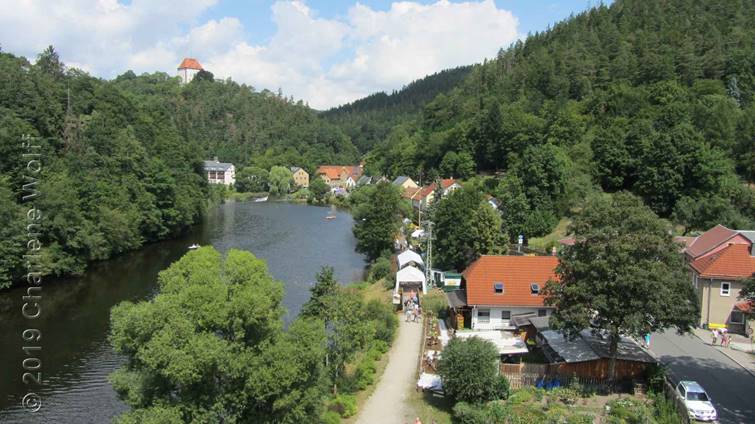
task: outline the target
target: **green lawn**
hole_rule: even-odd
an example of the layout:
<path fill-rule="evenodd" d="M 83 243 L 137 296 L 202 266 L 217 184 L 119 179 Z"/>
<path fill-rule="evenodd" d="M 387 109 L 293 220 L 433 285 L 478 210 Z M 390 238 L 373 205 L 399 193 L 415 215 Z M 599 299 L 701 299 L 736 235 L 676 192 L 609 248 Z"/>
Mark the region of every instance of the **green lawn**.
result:
<path fill-rule="evenodd" d="M 529 245 L 532 248 L 547 251 L 549 251 L 552 246 L 558 246 L 558 240 L 567 237 L 567 228 L 571 222 L 571 219 L 567 218 L 562 218 L 552 232 L 542 237 L 528 239 Z"/>

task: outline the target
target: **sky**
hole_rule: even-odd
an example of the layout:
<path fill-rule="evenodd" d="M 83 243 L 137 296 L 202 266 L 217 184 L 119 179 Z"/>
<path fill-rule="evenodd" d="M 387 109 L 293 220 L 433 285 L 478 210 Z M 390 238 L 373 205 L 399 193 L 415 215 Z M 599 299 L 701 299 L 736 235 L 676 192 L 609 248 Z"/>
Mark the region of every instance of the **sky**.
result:
<path fill-rule="evenodd" d="M 228 78 L 261 89 L 279 90 L 318 109 L 325 109 L 355 100 L 378 91 L 392 91 L 426 75 L 448 68 L 482 62 L 515 41 L 598 4 L 598 0 L 472 0 L 462 1 L 440 0 L 388 1 L 380 0 L 184 0 L 180 2 L 156 0 L 0 0 L 0 48 L 4 51 L 33 59 L 49 45 L 53 45 L 67 66 L 80 68 L 95 76 L 110 79 L 130 69 L 138 74 L 159 71 L 174 74 L 183 57 L 194 57 L 217 78 Z"/>

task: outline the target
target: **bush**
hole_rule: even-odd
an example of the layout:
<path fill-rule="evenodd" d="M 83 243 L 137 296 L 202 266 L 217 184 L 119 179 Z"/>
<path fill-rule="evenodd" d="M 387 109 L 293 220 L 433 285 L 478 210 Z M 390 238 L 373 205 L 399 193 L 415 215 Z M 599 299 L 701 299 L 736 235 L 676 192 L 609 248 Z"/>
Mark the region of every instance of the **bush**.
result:
<path fill-rule="evenodd" d="M 460 402 L 455 405 L 453 409 L 454 420 L 460 424 L 478 424 L 501 423 L 505 422 L 510 413 L 509 409 L 502 402 L 494 401 L 483 405 L 474 405 L 464 402 Z"/>
<path fill-rule="evenodd" d="M 660 364 L 653 364 L 647 367 L 645 373 L 645 379 L 647 382 L 649 390 L 654 393 L 664 393 L 664 388 L 666 376 L 666 370 L 664 366 Z"/>
<path fill-rule="evenodd" d="M 668 400 L 663 393 L 654 394 L 651 392 L 650 397 L 653 402 L 654 408 L 654 415 L 655 419 L 658 424 L 681 424 L 685 422 L 678 413 L 675 405 L 672 401 Z"/>
<path fill-rule="evenodd" d="M 373 283 L 381 279 L 389 277 L 391 273 L 391 264 L 389 259 L 384 257 L 380 257 L 371 265 L 369 276 L 369 280 Z"/>
<path fill-rule="evenodd" d="M 340 424 L 341 420 L 340 416 L 337 412 L 333 411 L 326 411 L 321 418 L 322 423 L 325 424 Z"/>
<path fill-rule="evenodd" d="M 607 403 L 610 408 L 608 420 L 607 422 L 611 424 L 644 424 L 650 422 L 652 415 L 648 406 L 648 405 L 641 401 L 628 398 L 620 398 Z"/>
<path fill-rule="evenodd" d="M 330 405 L 329 410 L 337 412 L 342 418 L 347 418 L 355 415 L 357 411 L 357 407 L 356 396 L 342 394 L 337 396 L 332 400 Z"/>
<path fill-rule="evenodd" d="M 508 383 L 503 376 L 498 375 L 499 355 L 497 348 L 491 342 L 475 337 L 466 340 L 455 338 L 451 340 L 445 349 L 439 363 L 439 373 L 442 378 L 445 392 L 457 401 L 480 403 L 502 398 L 508 394 Z"/>
<path fill-rule="evenodd" d="M 375 299 L 374 299 L 366 304 L 366 315 L 373 320 L 375 327 L 375 338 L 388 344 L 388 345 L 392 344 L 398 325 L 398 319 L 394 313 L 391 305 L 383 303 Z"/>
<path fill-rule="evenodd" d="M 355 382 L 355 388 L 358 390 L 362 390 L 366 389 L 369 385 L 373 384 L 375 380 L 376 370 L 376 365 L 375 361 L 370 358 L 366 358 L 360 362 L 356 369 Z"/>

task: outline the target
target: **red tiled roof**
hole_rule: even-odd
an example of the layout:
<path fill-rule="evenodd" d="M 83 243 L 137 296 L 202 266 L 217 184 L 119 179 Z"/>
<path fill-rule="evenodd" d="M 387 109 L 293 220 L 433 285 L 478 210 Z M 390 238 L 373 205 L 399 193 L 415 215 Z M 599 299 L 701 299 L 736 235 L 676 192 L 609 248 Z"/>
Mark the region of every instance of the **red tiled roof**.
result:
<path fill-rule="evenodd" d="M 437 184 L 434 182 L 429 185 L 422 187 L 418 197 L 423 199 L 430 195 L 436 190 Z M 441 186 L 444 190 L 447 189 L 455 183 L 456 183 L 456 179 L 450 178 L 452 179 L 441 179 Z"/>
<path fill-rule="evenodd" d="M 558 258 L 554 256 L 495 256 L 491 255 L 481 257 L 470 265 L 463 273 L 466 285 L 467 301 L 469 305 L 530 306 L 536 307 L 545 305 L 542 294 L 534 296 L 531 292 L 531 283 L 537 283 L 543 289 L 548 280 L 556 280 L 555 268 L 558 264 Z M 494 287 L 495 282 L 502 282 L 504 286 L 504 294 L 495 294 Z"/>
<path fill-rule="evenodd" d="M 319 166 L 316 172 L 317 175 L 326 175 L 329 179 L 333 180 L 341 178 L 341 174 L 346 173 L 356 180 L 360 177 L 362 173 L 362 169 L 358 166 L 325 165 L 321 165 L 323 166 Z"/>
<path fill-rule="evenodd" d="M 186 68 L 189 69 L 202 70 L 203 68 L 199 62 L 196 59 L 192 58 L 184 58 L 180 65 L 178 66 L 178 70 Z"/>
<path fill-rule="evenodd" d="M 421 188 L 415 187 L 408 187 L 403 191 L 402 196 L 403 197 L 407 199 L 414 199 L 414 198 L 417 194 L 417 193 L 421 191 Z"/>
<path fill-rule="evenodd" d="M 698 237 L 684 236 L 675 236 L 672 240 L 681 246 L 681 247 L 680 251 L 684 252 L 687 249 L 694 243 L 697 238 Z"/>
<path fill-rule="evenodd" d="M 737 234 L 737 231 L 729 229 L 719 224 L 704 233 L 698 237 L 687 247 L 685 251 L 692 259 L 696 259 L 703 254 L 713 249 L 731 238 Z"/>
<path fill-rule="evenodd" d="M 714 278 L 718 277 L 729 278 L 747 278 L 755 274 L 755 257 L 751 256 L 749 246 L 744 244 L 732 244 L 715 253 L 692 261 L 691 265 L 703 278 Z"/>

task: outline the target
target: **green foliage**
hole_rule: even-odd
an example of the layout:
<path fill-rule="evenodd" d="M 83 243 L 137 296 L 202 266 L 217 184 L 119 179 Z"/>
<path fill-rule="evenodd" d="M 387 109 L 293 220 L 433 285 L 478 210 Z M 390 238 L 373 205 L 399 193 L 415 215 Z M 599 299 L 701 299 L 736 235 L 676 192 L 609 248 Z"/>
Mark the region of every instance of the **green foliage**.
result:
<path fill-rule="evenodd" d="M 112 375 L 111 382 L 118 395 L 133 408 L 122 418 L 123 422 L 281 422 L 290 423 L 316 420 L 321 415 L 325 373 L 326 333 L 318 320 L 296 320 L 283 332 L 282 285 L 268 274 L 265 263 L 246 252 L 231 249 L 224 260 L 215 249 L 206 247 L 191 252 L 159 274 L 160 291 L 153 299 L 136 303 L 124 302 L 112 309 L 110 339 L 115 350 L 128 358 L 127 364 Z"/>
<path fill-rule="evenodd" d="M 374 326 L 374 336 L 375 340 L 384 343 L 388 345 L 392 344 L 397 329 L 399 324 L 398 319 L 393 309 L 392 305 L 373 299 L 366 304 L 366 314 L 372 322 Z"/>
<path fill-rule="evenodd" d="M 340 424 L 341 420 L 341 417 L 339 413 L 335 411 L 331 411 L 329 410 L 324 413 L 321 419 L 322 424 Z"/>
<path fill-rule="evenodd" d="M 529 238 L 548 233 L 556 219 L 581 206 L 584 198 L 596 187 L 609 192 L 628 190 L 640 196 L 660 217 L 678 217 L 688 229 L 708 229 L 711 223 L 752 226 L 752 211 L 740 202 L 742 182 L 755 182 L 755 102 L 755 78 L 752 65 L 754 38 L 749 22 L 755 19 L 755 12 L 748 2 L 673 0 L 662 4 L 624 0 L 594 7 L 500 51 L 496 58 L 476 66 L 452 88 L 432 93 L 435 98 L 423 104 L 421 114 L 408 114 L 385 125 L 379 112 L 383 96 L 374 96 L 355 103 L 372 104 L 371 109 L 347 108 L 334 113 L 347 132 L 371 148 L 366 165 L 374 174 L 424 176 L 436 174 L 462 176 L 458 163 L 463 154 L 474 159 L 473 170 L 514 174 L 521 180 L 523 189 L 503 196 L 512 217 L 504 213 L 510 238 L 522 234 Z M 531 211 L 539 216 L 525 222 Z"/>
<path fill-rule="evenodd" d="M 330 192 L 330 188 L 326 182 L 322 178 L 316 177 L 310 181 L 309 188 L 310 195 L 310 200 L 317 203 L 323 203 L 327 198 Z"/>
<path fill-rule="evenodd" d="M 503 223 L 500 217 L 484 199 L 481 193 L 473 187 L 465 187 L 450 194 L 438 202 L 432 217 L 434 224 L 434 241 L 436 249 L 435 259 L 439 265 L 446 268 L 465 269 L 467 265 L 483 254 L 500 254 L 506 252 L 506 242 L 502 228 Z"/>
<path fill-rule="evenodd" d="M 268 179 L 271 194 L 276 195 L 284 195 L 290 192 L 293 181 L 293 177 L 292 172 L 288 168 L 281 166 L 273 166 L 270 171 Z"/>
<path fill-rule="evenodd" d="M 613 424 L 642 424 L 652 422 L 652 410 L 647 404 L 639 400 L 628 398 L 621 398 L 610 401 L 607 405 L 610 409 L 607 422 Z"/>
<path fill-rule="evenodd" d="M 310 299 L 302 306 L 301 315 L 316 318 L 323 319 L 327 316 L 328 298 L 336 294 L 339 287 L 334 274 L 334 269 L 329 266 L 323 266 L 316 276 L 316 283 L 310 290 Z"/>
<path fill-rule="evenodd" d="M 383 182 L 375 185 L 364 186 L 352 194 L 353 214 L 355 223 L 353 231 L 357 241 L 357 250 L 367 255 L 369 260 L 376 260 L 383 252 L 392 248 L 395 237 L 400 227 L 401 211 L 401 199 L 399 189 L 391 184 Z"/>
<path fill-rule="evenodd" d="M 380 257 L 371 265 L 370 269 L 369 278 L 371 282 L 375 282 L 381 279 L 390 277 L 391 271 L 391 264 L 389 259 L 384 257 Z"/>
<path fill-rule="evenodd" d="M 236 173 L 236 177 L 235 188 L 240 192 L 252 192 L 256 193 L 268 191 L 269 179 L 269 173 L 267 170 L 257 167 L 250 166 L 252 167 L 244 167 Z"/>
<path fill-rule="evenodd" d="M 755 300 L 755 276 L 747 279 L 743 282 L 743 286 L 739 294 L 739 299 L 744 299 Z"/>
<path fill-rule="evenodd" d="M 510 409 L 503 402 L 497 401 L 492 401 L 481 405 L 479 404 L 472 404 L 464 402 L 459 402 L 454 406 L 453 411 L 455 422 L 462 424 L 478 424 L 505 423 L 511 414 Z"/>
<path fill-rule="evenodd" d="M 451 340 L 445 349 L 439 363 L 438 371 L 443 380 L 444 392 L 459 402 L 480 403 L 508 397 L 508 383 L 505 378 L 498 373 L 499 355 L 495 346 L 491 342 L 475 337 L 464 340 L 457 338 Z"/>
<path fill-rule="evenodd" d="M 355 415 L 357 411 L 356 396 L 352 395 L 346 395 L 342 394 L 335 397 L 331 402 L 329 409 L 335 411 L 343 418 L 347 418 Z"/>
<path fill-rule="evenodd" d="M 12 284 L 13 278 L 19 276 L 24 272 L 23 267 L 23 255 L 27 253 L 26 249 L 28 240 L 26 233 L 24 224 L 26 224 L 27 216 L 23 208 L 14 202 L 14 197 L 10 189 L 7 178 L 0 177 L 0 222 L 4 224 L 0 228 L 0 289 L 8 287 Z"/>
<path fill-rule="evenodd" d="M 547 304 L 557 307 L 551 318 L 551 325 L 573 335 L 586 328 L 605 332 L 610 340 L 610 353 L 613 365 L 620 335 L 628 335 L 640 338 L 647 334 L 673 326 L 680 331 L 689 331 L 696 322 L 699 314 L 695 292 L 689 282 L 685 265 L 665 224 L 635 196 L 624 192 L 613 195 L 610 199 L 594 199 L 573 221 L 570 228 L 576 239 L 576 243 L 563 249 L 559 255 L 560 263 L 556 270 L 560 282 L 549 282 L 544 291 Z"/>

